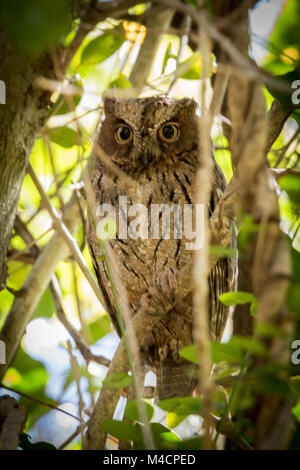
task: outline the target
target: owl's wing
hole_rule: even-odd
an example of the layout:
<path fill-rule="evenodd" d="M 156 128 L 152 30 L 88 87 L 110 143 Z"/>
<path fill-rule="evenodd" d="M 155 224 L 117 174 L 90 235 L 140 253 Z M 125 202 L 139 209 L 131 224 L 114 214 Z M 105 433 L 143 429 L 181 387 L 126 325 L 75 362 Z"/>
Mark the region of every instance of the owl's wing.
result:
<path fill-rule="evenodd" d="M 102 299 L 101 303 L 106 312 L 108 313 L 113 324 L 119 336 L 121 336 L 121 332 L 119 324 L 117 318 L 117 313 L 114 304 L 113 296 L 111 291 L 108 277 L 103 260 L 101 258 L 101 253 L 99 241 L 97 237 L 95 228 L 90 216 L 87 219 L 87 240 L 95 274 L 97 279 Z M 99 180 L 101 180 L 101 174 L 98 172 L 94 172 L 92 179 L 92 185 L 96 194 L 96 189 L 98 185 Z"/>
<path fill-rule="evenodd" d="M 108 281 L 107 277 L 101 274 L 100 267 L 96 257 L 92 243 L 89 243 L 89 249 L 92 260 L 94 270 L 103 299 L 102 301 L 102 305 L 105 310 L 108 314 L 119 336 L 121 337 L 121 330 L 117 318 L 117 313 L 111 296 L 109 296 L 107 287 L 104 287 L 107 285 Z"/>
<path fill-rule="evenodd" d="M 232 255 L 229 257 L 223 257 L 218 260 L 211 272 L 209 278 L 209 295 L 210 329 L 212 339 L 221 339 L 230 313 L 232 313 L 233 308 L 224 305 L 219 299 L 220 294 L 231 291 L 237 291 L 238 260 L 237 243 L 237 231 L 236 222 L 234 221 L 231 228 L 232 234 L 229 247 L 232 249 Z M 225 178 L 221 170 L 215 162 L 215 164 L 211 200 L 209 210 L 212 215 L 215 206 L 221 197 L 226 186 Z"/>

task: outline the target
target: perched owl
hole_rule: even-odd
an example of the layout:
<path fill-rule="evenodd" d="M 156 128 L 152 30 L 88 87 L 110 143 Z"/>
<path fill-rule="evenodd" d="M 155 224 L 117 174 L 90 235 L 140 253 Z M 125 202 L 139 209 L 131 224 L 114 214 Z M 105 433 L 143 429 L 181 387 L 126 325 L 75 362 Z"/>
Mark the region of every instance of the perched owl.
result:
<path fill-rule="evenodd" d="M 105 119 L 102 125 L 98 142 L 107 159 L 98 158 L 92 180 L 97 206 L 109 204 L 116 209 L 118 230 L 115 238 L 109 241 L 120 278 L 126 290 L 131 315 L 135 315 L 144 303 L 161 294 L 161 308 L 165 308 L 167 298 L 171 307 L 140 346 L 141 356 L 145 366 L 153 370 L 157 377 L 156 396 L 160 399 L 176 396 L 186 396 L 192 393 L 195 383 L 194 366 L 179 356 L 179 349 L 193 343 L 193 316 L 192 281 L 193 249 L 187 248 L 191 240 L 186 230 L 182 229 L 185 208 L 192 208 L 195 198 L 195 183 L 196 171 L 199 163 L 196 104 L 191 98 L 178 100 L 160 97 L 115 99 L 108 97 L 104 99 Z M 212 339 L 221 338 L 228 316 L 228 308 L 219 301 L 219 293 L 233 290 L 235 281 L 235 258 L 220 258 L 209 277 L 210 297 L 210 330 Z M 116 329 L 120 335 L 111 288 L 105 265 L 100 255 L 99 243 L 94 226 L 90 222 L 88 232 L 88 241 L 95 271 L 107 310 Z M 211 214 L 225 187 L 224 176 L 213 158 L 212 189 L 209 208 Z M 138 226 L 137 220 L 132 220 L 132 206 L 142 208 L 146 229 Z M 183 271 L 190 273 L 190 280 L 182 282 L 181 275 Z M 154 219 L 153 212 L 158 217 L 153 227 L 150 222 Z M 119 232 L 121 223 L 123 236 Z M 124 227 L 128 229 L 124 237 Z"/>

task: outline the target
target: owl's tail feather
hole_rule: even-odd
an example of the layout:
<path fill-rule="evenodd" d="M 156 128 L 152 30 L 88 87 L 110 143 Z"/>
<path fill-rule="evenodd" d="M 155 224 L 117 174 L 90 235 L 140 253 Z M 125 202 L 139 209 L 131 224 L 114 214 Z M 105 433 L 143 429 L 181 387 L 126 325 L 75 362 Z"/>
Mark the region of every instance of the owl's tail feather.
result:
<path fill-rule="evenodd" d="M 156 379 L 156 396 L 158 400 L 174 397 L 182 397 L 191 395 L 196 385 L 196 381 L 195 377 L 196 373 L 196 365 L 184 360 L 179 362 L 167 357 L 166 359 L 160 362 L 155 369 Z"/>

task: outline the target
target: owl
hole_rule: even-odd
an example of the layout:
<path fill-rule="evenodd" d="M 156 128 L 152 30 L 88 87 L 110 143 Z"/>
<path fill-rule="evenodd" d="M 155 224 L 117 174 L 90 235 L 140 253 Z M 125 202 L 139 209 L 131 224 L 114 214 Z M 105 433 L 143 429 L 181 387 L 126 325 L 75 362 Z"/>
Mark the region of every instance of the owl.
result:
<path fill-rule="evenodd" d="M 139 346 L 142 360 L 146 370 L 152 370 L 156 375 L 156 394 L 158 399 L 190 395 L 195 387 L 195 366 L 181 357 L 178 350 L 193 343 L 193 298 L 192 285 L 193 251 L 189 245 L 191 238 L 188 230 L 183 230 L 183 214 L 195 215 L 194 206 L 196 186 L 195 179 L 199 163 L 198 128 L 195 102 L 187 98 L 178 100 L 158 96 L 143 98 L 104 98 L 105 119 L 102 124 L 98 140 L 101 150 L 91 179 L 97 207 L 114 207 L 117 218 L 117 229 L 115 237 L 109 240 L 116 270 L 125 289 L 130 312 L 133 317 L 142 307 L 149 308 L 149 314 L 156 314 L 151 311 L 152 300 L 167 312 Z M 219 294 L 233 290 L 236 278 L 234 257 L 220 258 L 208 278 L 209 288 L 210 333 L 212 339 L 221 339 L 228 317 L 228 308 L 219 301 Z M 94 225 L 90 222 L 88 230 L 88 242 L 94 268 L 107 311 L 119 335 L 120 331 L 111 287 L 106 267 L 100 252 L 99 243 Z M 212 154 L 212 190 L 209 205 L 209 215 L 213 211 L 226 186 L 223 174 Z M 141 229 L 141 218 L 131 216 L 137 213 L 137 208 L 142 210 L 146 228 Z M 156 224 L 150 225 L 156 214 Z M 101 159 L 101 152 L 107 157 Z M 189 213 L 185 208 L 192 208 Z"/>

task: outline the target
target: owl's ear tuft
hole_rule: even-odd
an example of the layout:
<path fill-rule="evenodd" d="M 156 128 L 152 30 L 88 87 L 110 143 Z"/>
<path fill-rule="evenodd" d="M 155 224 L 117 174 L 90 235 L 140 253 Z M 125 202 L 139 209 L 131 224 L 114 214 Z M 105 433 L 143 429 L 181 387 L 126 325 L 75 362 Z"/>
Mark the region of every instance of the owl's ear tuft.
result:
<path fill-rule="evenodd" d="M 185 99 L 180 100 L 180 103 L 182 103 L 182 107 L 187 110 L 190 112 L 188 113 L 195 113 L 198 106 L 198 104 L 194 100 L 189 98 L 185 98 Z"/>
<path fill-rule="evenodd" d="M 114 114 L 115 110 L 116 99 L 112 97 L 106 96 L 108 97 L 104 97 L 104 110 L 106 115 L 110 114 Z"/>

